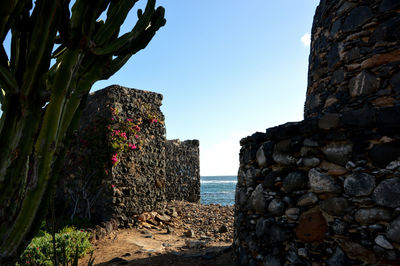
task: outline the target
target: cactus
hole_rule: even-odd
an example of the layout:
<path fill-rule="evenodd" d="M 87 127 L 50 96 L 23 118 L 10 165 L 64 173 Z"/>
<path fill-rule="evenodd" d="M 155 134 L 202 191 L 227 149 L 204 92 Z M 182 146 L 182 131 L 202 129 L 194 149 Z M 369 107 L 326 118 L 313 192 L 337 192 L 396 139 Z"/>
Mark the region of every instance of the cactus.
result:
<path fill-rule="evenodd" d="M 41 221 L 46 214 L 49 200 L 52 194 L 68 143 L 77 125 L 88 94 L 93 84 L 98 80 L 107 79 L 121 68 L 132 55 L 145 48 L 157 31 L 166 23 L 163 7 L 156 7 L 156 0 L 148 0 L 144 11 L 138 10 L 138 20 L 130 32 L 118 37 L 119 31 L 129 12 L 139 0 L 77 0 L 69 11 L 69 0 L 36 0 L 34 6 L 31 0 L 7 0 L 0 2 L 0 100 L 2 111 L 0 128 L 0 265 L 11 264 L 36 232 Z M 11 51 L 9 56 L 5 51 L 3 43 L 8 33 L 11 33 Z M 99 16 L 106 11 L 107 17 L 105 21 L 98 21 Z"/>

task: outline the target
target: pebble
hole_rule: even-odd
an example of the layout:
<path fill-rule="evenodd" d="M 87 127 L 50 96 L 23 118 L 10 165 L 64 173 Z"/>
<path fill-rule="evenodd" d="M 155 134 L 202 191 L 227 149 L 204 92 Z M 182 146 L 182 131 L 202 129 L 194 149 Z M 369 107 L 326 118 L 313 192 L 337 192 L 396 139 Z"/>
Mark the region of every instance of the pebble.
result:
<path fill-rule="evenodd" d="M 367 208 L 369 209 L 364 208 L 357 211 L 354 216 L 356 221 L 361 224 L 373 224 L 380 221 L 389 221 L 391 218 L 391 213 L 389 210 L 382 208 Z"/>
<path fill-rule="evenodd" d="M 382 181 L 375 189 L 373 193 L 373 198 L 376 203 L 382 206 L 386 206 L 394 208 L 396 207 L 400 207 L 400 178 L 396 177 L 395 178 L 387 179 Z"/>
<path fill-rule="evenodd" d="M 303 207 L 305 206 L 309 206 L 315 204 L 317 201 L 318 203 L 318 198 L 315 193 L 309 192 L 300 197 L 300 198 L 297 203 L 297 206 Z"/>
<path fill-rule="evenodd" d="M 309 175 L 309 183 L 312 191 L 316 193 L 324 193 L 328 192 L 333 193 L 338 193 L 341 191 L 340 187 L 336 184 L 335 180 L 330 176 L 324 173 L 319 172 L 319 171 L 314 168 L 309 171 L 308 177 Z"/>
<path fill-rule="evenodd" d="M 400 216 L 390 223 L 386 234 L 387 238 L 394 241 L 398 243 L 400 243 Z"/>
<path fill-rule="evenodd" d="M 371 175 L 364 173 L 357 173 L 350 175 L 345 179 L 344 184 L 344 190 L 347 195 L 359 197 L 360 196 L 367 196 L 371 194 L 375 187 L 375 177 Z"/>
<path fill-rule="evenodd" d="M 271 215 L 276 216 L 281 216 L 285 211 L 285 203 L 278 199 L 274 199 L 269 203 L 268 207 L 268 211 Z"/>
<path fill-rule="evenodd" d="M 385 248 L 386 249 L 390 250 L 394 248 L 392 244 L 382 235 L 378 235 L 375 239 L 375 243 L 381 247 Z"/>

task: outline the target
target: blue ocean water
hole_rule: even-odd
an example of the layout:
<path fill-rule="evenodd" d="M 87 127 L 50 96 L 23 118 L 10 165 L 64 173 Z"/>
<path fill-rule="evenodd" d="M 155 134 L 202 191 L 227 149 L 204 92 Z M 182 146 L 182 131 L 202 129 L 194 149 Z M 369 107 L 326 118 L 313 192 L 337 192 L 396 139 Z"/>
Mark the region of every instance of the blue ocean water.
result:
<path fill-rule="evenodd" d="M 200 202 L 203 204 L 211 204 L 230 205 L 234 205 L 235 191 L 237 180 L 237 176 L 201 176 L 200 181 Z"/>

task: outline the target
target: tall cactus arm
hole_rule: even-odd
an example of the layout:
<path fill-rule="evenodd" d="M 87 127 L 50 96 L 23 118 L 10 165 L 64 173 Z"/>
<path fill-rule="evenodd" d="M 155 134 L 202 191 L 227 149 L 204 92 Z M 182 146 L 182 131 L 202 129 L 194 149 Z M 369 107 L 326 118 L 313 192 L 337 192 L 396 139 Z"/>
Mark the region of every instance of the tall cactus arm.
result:
<path fill-rule="evenodd" d="M 103 69 L 102 75 L 101 79 L 107 79 L 115 73 L 129 60 L 132 55 L 136 54 L 140 50 L 145 48 L 154 36 L 156 32 L 160 28 L 165 25 L 166 21 L 164 17 L 165 12 L 163 7 L 158 7 L 156 12 L 151 23 L 150 27 L 145 30 L 135 41 L 131 41 L 130 43 L 126 44 L 125 50 L 120 51 L 121 55 L 119 55 L 114 59 L 112 60 L 111 64 L 107 64 Z"/>
<path fill-rule="evenodd" d="M 0 4 L 0 41 L 2 42 L 4 39 L 8 31 L 8 25 L 10 16 L 15 7 L 17 3 L 17 1 L 15 0 L 2 0 Z"/>
<path fill-rule="evenodd" d="M 8 94 L 16 94 L 18 91 L 18 86 L 17 82 L 11 72 L 7 69 L 4 66 L 0 65 L 0 87 L 4 89 L 4 91 Z"/>
<path fill-rule="evenodd" d="M 50 57 L 53 46 L 54 39 L 58 28 L 53 25 L 58 25 L 60 0 L 38 0 L 32 16 L 34 18 L 33 26 L 34 26 L 29 44 L 27 64 L 28 66 L 25 71 L 23 77 L 23 83 L 21 87 L 21 91 L 24 97 L 22 98 L 28 98 L 33 89 L 37 86 L 37 78 L 43 75 L 48 69 L 50 61 Z"/>
<path fill-rule="evenodd" d="M 4 104 L 5 96 L 5 92 L 1 87 L 0 90 L 0 104 L 3 105 Z M 0 127 L 1 129 L 1 125 Z"/>
<path fill-rule="evenodd" d="M 101 47 L 93 49 L 93 53 L 99 55 L 109 54 L 114 53 L 126 45 L 127 43 L 136 41 L 141 33 L 148 27 L 153 16 L 155 11 L 155 0 L 150 0 L 147 4 L 143 16 L 141 16 L 133 28 L 130 32 L 125 34 L 117 39 L 111 42 L 104 47 Z"/>
<path fill-rule="evenodd" d="M 77 0 L 72 7 L 72 15 L 70 20 L 71 34 L 71 38 L 70 36 L 72 47 L 75 49 L 79 47 L 84 48 L 88 45 L 87 43 L 90 37 L 95 29 L 95 22 L 97 18 L 107 7 L 109 1 L 103 0 L 93 1 L 81 0 Z M 92 2 L 89 5 L 88 2 Z"/>
<path fill-rule="evenodd" d="M 8 56 L 5 50 L 3 45 L 1 43 L 0 45 L 0 65 L 6 68 L 10 67 L 9 66 L 9 61 Z"/>
<path fill-rule="evenodd" d="M 70 13 L 69 6 L 70 0 L 64 0 L 61 7 L 60 18 L 60 23 L 58 31 L 60 35 L 59 34 L 59 38 L 64 46 L 69 46 L 70 42 L 71 29 L 70 18 Z"/>
<path fill-rule="evenodd" d="M 104 24 L 98 31 L 94 36 L 93 40 L 97 46 L 101 46 L 105 43 L 111 40 L 115 33 L 115 32 L 119 31 L 120 27 L 125 20 L 131 8 L 135 5 L 138 0 L 132 0 L 130 1 L 125 0 L 121 1 L 112 1 L 108 10 L 106 22 Z"/>
<path fill-rule="evenodd" d="M 154 36 L 158 29 L 165 25 L 166 21 L 164 17 L 165 11 L 163 7 L 159 7 L 156 11 L 152 17 L 151 21 L 146 29 L 136 38 L 131 40 L 124 46 L 117 50 L 114 54 L 118 56 L 121 55 L 130 54 L 132 55 L 136 53 L 140 50 L 145 48 Z"/>

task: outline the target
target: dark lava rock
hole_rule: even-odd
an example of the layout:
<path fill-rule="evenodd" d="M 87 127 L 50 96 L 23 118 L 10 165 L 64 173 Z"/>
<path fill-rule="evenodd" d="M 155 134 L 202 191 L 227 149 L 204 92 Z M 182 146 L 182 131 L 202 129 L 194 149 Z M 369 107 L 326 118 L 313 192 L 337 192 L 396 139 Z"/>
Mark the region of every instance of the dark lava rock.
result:
<path fill-rule="evenodd" d="M 351 175 L 350 175 L 345 179 L 344 184 L 344 190 L 347 195 L 354 196 L 365 196 L 370 195 L 375 187 L 375 177 L 371 175 L 364 173 L 356 173 Z"/>
<path fill-rule="evenodd" d="M 225 226 L 227 225 L 221 225 L 219 229 L 218 230 L 219 233 L 224 233 L 228 231 L 227 227 Z"/>
<path fill-rule="evenodd" d="M 351 143 L 332 143 L 323 147 L 322 150 L 327 160 L 334 163 L 344 166 L 351 158 L 351 156 L 353 149 L 353 144 Z"/>
<path fill-rule="evenodd" d="M 308 177 L 309 175 L 309 183 L 312 191 L 316 193 L 337 193 L 341 192 L 341 188 L 336 184 L 335 179 L 328 175 L 329 174 L 322 173 L 317 170 L 314 168 L 309 171 Z"/>
<path fill-rule="evenodd" d="M 349 260 L 343 251 L 340 247 L 336 247 L 335 252 L 327 259 L 326 264 L 328 266 L 349 266 L 351 265 Z"/>
<path fill-rule="evenodd" d="M 267 254 L 269 255 L 266 255 L 263 261 L 263 265 L 266 266 L 280 266 L 282 265 L 281 260 L 278 256 L 275 256 L 271 254 Z"/>
<path fill-rule="evenodd" d="M 350 16 L 347 16 L 343 25 L 341 29 L 344 31 L 356 29 L 355 28 L 362 25 L 367 22 L 367 21 L 373 17 L 373 12 L 370 7 L 364 6 L 353 8 L 349 15 Z"/>
<path fill-rule="evenodd" d="M 354 217 L 357 222 L 361 224 L 372 224 L 376 223 L 380 221 L 389 221 L 391 218 L 391 213 L 389 210 L 381 208 L 370 208 L 366 209 L 361 209 L 356 212 Z"/>
<path fill-rule="evenodd" d="M 392 18 L 385 22 L 380 24 L 375 30 L 371 36 L 369 42 L 372 43 L 380 42 L 384 41 L 389 42 L 397 41 L 400 37 L 400 29 L 399 31 L 400 23 L 400 16 L 395 16 L 397 17 Z"/>
<path fill-rule="evenodd" d="M 264 178 L 263 184 L 265 188 L 273 188 L 275 183 L 276 178 L 279 176 L 279 172 L 271 172 L 267 174 Z"/>
<path fill-rule="evenodd" d="M 359 74 L 355 77 L 350 80 L 349 87 L 349 94 L 353 97 L 364 95 L 369 95 L 378 90 L 380 84 L 380 80 L 376 76 L 369 72 L 364 70 Z"/>
<path fill-rule="evenodd" d="M 285 211 L 285 203 L 278 199 L 274 199 L 269 203 L 268 208 L 269 215 L 270 214 L 274 216 L 281 216 Z"/>
<path fill-rule="evenodd" d="M 378 205 L 390 207 L 394 208 L 400 206 L 400 178 L 396 177 L 397 178 L 386 179 L 388 180 L 383 180 L 376 188 L 373 193 L 373 199 Z"/>
<path fill-rule="evenodd" d="M 377 111 L 377 122 L 382 126 L 400 126 L 400 106 L 397 106 L 393 107 L 389 107 L 379 108 Z M 399 83 L 399 94 L 400 92 L 400 81 Z M 399 78 L 400 78 L 400 73 L 398 74 Z"/>
<path fill-rule="evenodd" d="M 257 143 L 258 143 L 268 140 L 267 135 L 265 133 L 259 132 L 258 132 L 254 133 L 254 134 L 250 136 L 251 141 L 253 141 Z"/>
<path fill-rule="evenodd" d="M 372 148 L 369 153 L 371 160 L 373 164 L 374 165 L 380 168 L 384 168 L 391 162 L 397 159 L 400 155 L 400 141 L 396 141 L 394 142 L 379 144 L 375 144 Z"/>
<path fill-rule="evenodd" d="M 261 218 L 257 221 L 256 228 L 256 236 L 259 237 L 263 236 L 266 231 L 266 230 L 270 223 L 269 222 L 269 221 L 263 218 Z"/>
<path fill-rule="evenodd" d="M 347 212 L 349 205 L 348 201 L 344 198 L 340 197 L 332 197 L 325 200 L 320 203 L 321 208 L 326 212 L 331 215 L 337 216 L 341 216 L 345 214 Z"/>
<path fill-rule="evenodd" d="M 332 222 L 332 227 L 335 233 L 335 234 L 342 235 L 346 234 L 347 232 L 348 227 L 347 223 L 339 219 L 335 219 L 333 223 Z"/>
<path fill-rule="evenodd" d="M 400 243 L 400 216 L 393 221 L 391 222 L 389 226 L 386 234 L 387 238 L 398 243 Z"/>
<path fill-rule="evenodd" d="M 400 72 L 397 73 L 391 77 L 390 83 L 392 87 L 396 92 L 400 92 Z"/>
<path fill-rule="evenodd" d="M 375 120 L 375 114 L 374 110 L 363 108 L 364 109 L 359 109 L 351 111 L 345 112 L 342 115 L 341 119 L 343 123 L 344 124 L 349 126 L 366 127 L 372 124 Z"/>
<path fill-rule="evenodd" d="M 400 1 L 396 0 L 383 0 L 380 5 L 379 7 L 379 11 L 382 12 L 397 9 L 395 8 L 400 8 Z"/>
<path fill-rule="evenodd" d="M 338 127 L 340 124 L 340 114 L 332 113 L 327 113 L 322 116 L 319 121 L 319 128 L 322 129 L 330 129 Z"/>
<path fill-rule="evenodd" d="M 292 236 L 291 231 L 290 231 L 279 226 L 275 224 L 272 224 L 268 229 L 268 234 L 270 242 L 273 243 L 282 242 L 287 240 L 291 238 Z"/>
<path fill-rule="evenodd" d="M 292 172 L 290 173 L 284 178 L 283 183 L 283 189 L 287 192 L 289 193 L 295 190 L 301 190 L 307 188 L 308 178 L 304 172 L 296 171 L 297 172 Z"/>
<path fill-rule="evenodd" d="M 301 207 L 305 206 L 309 206 L 315 204 L 317 201 L 318 203 L 318 198 L 315 193 L 310 192 L 305 194 L 300 197 L 297 203 L 297 205 Z"/>

